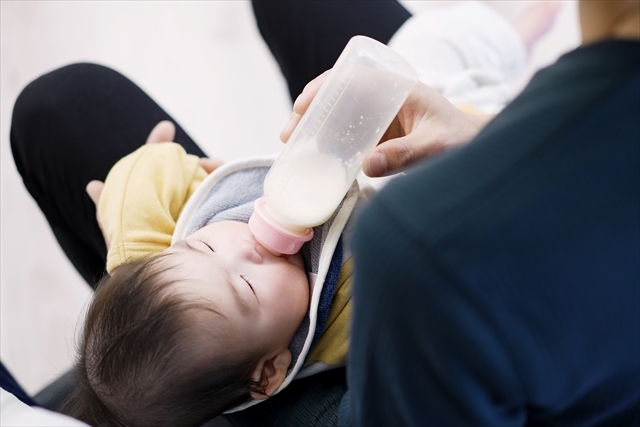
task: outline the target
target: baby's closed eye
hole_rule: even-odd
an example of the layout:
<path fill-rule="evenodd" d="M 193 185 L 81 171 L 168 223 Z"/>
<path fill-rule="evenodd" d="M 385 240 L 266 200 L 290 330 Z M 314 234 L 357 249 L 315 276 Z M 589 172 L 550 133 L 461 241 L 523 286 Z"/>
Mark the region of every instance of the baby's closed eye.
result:
<path fill-rule="evenodd" d="M 215 252 L 215 251 L 212 247 L 207 241 L 200 239 L 197 240 L 199 241 L 205 245 L 213 252 Z"/>
<path fill-rule="evenodd" d="M 251 289 L 255 296 L 256 293 L 254 288 L 250 282 L 243 276 L 240 276 L 247 284 Z M 257 295 L 256 296 L 257 298 Z"/>

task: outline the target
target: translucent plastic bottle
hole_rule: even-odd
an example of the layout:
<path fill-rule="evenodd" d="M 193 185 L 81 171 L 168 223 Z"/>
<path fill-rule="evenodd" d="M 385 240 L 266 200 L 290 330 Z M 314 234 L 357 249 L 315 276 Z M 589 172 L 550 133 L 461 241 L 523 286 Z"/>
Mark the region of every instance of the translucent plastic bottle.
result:
<path fill-rule="evenodd" d="M 338 59 L 331 72 L 291 136 L 285 148 L 271 168 L 264 182 L 265 197 L 256 201 L 254 213 L 249 222 L 250 229 L 258 241 L 274 253 L 289 254 L 297 252 L 303 243 L 313 237 L 312 227 L 322 224 L 330 218 L 355 179 L 361 167 L 362 160 L 377 144 L 417 82 L 416 72 L 406 60 L 386 46 L 368 37 L 356 36 L 351 39 Z"/>

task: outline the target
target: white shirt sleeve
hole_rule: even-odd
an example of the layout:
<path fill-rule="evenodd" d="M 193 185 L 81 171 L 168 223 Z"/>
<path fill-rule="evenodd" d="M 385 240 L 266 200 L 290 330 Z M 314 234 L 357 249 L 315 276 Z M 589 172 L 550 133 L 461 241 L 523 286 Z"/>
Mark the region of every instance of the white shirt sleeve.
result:
<path fill-rule="evenodd" d="M 28 406 L 12 394 L 0 388 L 0 426 L 27 426 L 31 427 L 40 426 L 62 426 L 66 427 L 87 426 L 87 424 L 73 418 L 41 408 Z"/>
<path fill-rule="evenodd" d="M 526 67 L 527 53 L 524 43 L 509 22 L 498 13 L 482 2 L 471 1 L 449 7 L 426 11 L 407 20 L 389 41 L 388 45 L 407 59 L 415 67 L 421 81 L 437 90 L 455 105 L 472 104 L 488 113 L 498 113 L 513 97 L 513 90 L 509 83 L 520 75 Z"/>

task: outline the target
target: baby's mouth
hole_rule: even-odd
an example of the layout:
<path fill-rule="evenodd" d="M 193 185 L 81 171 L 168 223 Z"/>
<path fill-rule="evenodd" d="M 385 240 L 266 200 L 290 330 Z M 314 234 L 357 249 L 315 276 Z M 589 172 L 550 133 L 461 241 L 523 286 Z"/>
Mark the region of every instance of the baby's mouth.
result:
<path fill-rule="evenodd" d="M 259 242 L 259 241 L 255 240 L 256 247 L 256 252 L 258 252 L 261 256 L 263 251 L 272 255 L 272 256 L 279 257 L 283 256 L 284 257 L 286 256 L 285 255 L 275 251 L 264 245 Z M 287 258 L 289 256 L 287 255 L 286 255 Z M 258 247 L 261 249 L 257 249 Z"/>

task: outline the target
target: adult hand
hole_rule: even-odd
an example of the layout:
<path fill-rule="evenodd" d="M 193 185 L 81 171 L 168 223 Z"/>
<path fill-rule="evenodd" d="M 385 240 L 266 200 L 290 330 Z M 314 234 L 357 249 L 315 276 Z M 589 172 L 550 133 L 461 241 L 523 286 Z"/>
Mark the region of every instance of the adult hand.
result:
<path fill-rule="evenodd" d="M 472 114 L 461 111 L 439 93 L 421 82 L 418 82 L 376 148 L 363 160 L 362 167 L 365 174 L 371 177 L 379 177 L 395 173 L 417 161 L 428 158 L 448 150 L 465 144 L 475 136 L 493 116 Z M 328 70 L 309 83 L 295 101 L 291 118 L 280 134 L 281 140 L 286 143 L 331 70 Z"/>

